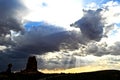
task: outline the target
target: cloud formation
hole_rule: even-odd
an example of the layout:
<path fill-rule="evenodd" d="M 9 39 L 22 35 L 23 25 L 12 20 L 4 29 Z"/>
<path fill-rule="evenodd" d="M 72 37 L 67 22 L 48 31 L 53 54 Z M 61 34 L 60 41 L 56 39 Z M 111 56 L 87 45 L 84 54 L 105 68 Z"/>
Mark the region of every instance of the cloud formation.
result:
<path fill-rule="evenodd" d="M 119 69 L 120 61 L 119 63 L 120 59 L 120 58 L 119 54 L 118 56 L 112 55 L 107 55 L 100 57 L 95 56 L 91 55 L 83 56 L 74 56 L 72 57 L 70 56 L 65 59 L 64 60 L 65 56 L 64 54 L 64 58 L 56 58 L 58 57 L 51 58 L 47 58 L 47 60 L 44 58 L 43 58 L 38 57 L 37 59 L 41 61 L 41 63 L 39 62 L 38 64 L 43 66 L 39 66 L 41 70 L 42 69 L 49 69 L 47 70 L 52 69 L 52 70 L 57 69 L 59 69 L 57 70 L 62 69 L 66 69 L 70 68 L 83 67 L 89 66 L 91 67 L 90 69 L 95 67 L 99 67 L 97 66 L 101 67 L 100 70 L 105 69 Z M 64 63 L 64 61 L 66 62 L 68 63 Z"/>
<path fill-rule="evenodd" d="M 83 10 L 84 12 L 84 16 L 79 20 L 72 24 L 70 25 L 73 26 L 80 28 L 81 31 L 83 35 L 87 37 L 88 39 L 93 40 L 99 41 L 102 37 L 104 24 L 102 22 L 102 18 L 100 13 L 102 10 L 103 9 L 99 9 L 95 10 L 86 10 L 88 11 Z"/>
<path fill-rule="evenodd" d="M 120 65 L 118 56 L 120 55 L 119 51 L 120 47 L 120 40 L 119 36 L 120 30 L 119 26 L 120 27 L 118 23 L 120 23 L 118 16 L 119 17 L 120 17 L 119 13 L 120 13 L 118 9 L 119 9 L 120 4 L 118 2 L 110 1 L 102 5 L 102 12 L 101 9 L 92 9 L 85 11 L 84 10 L 84 15 L 81 19 L 70 25 L 73 26 L 80 28 L 81 33 L 80 31 L 81 38 L 87 42 L 86 44 L 81 44 L 79 41 L 79 49 L 72 51 L 69 52 L 69 50 L 65 51 L 61 51 L 58 53 L 57 51 L 57 57 L 56 55 L 53 57 L 49 57 L 49 53 L 45 55 L 46 56 L 39 58 L 42 59 L 42 65 L 45 67 L 39 67 L 42 68 L 52 69 L 59 68 L 65 68 L 63 69 L 74 67 L 78 67 L 87 65 L 91 65 L 93 64 L 97 66 L 104 66 L 102 65 L 108 66 L 113 69 L 114 68 L 119 69 L 118 67 L 119 63 Z M 68 63 L 63 63 L 66 62 Z"/>
<path fill-rule="evenodd" d="M 73 43 L 74 39 L 77 39 L 76 35 L 77 34 L 70 31 L 67 31 L 67 30 L 61 27 L 48 24 L 48 23 L 43 22 L 38 26 L 34 26 L 30 28 L 31 29 L 27 31 L 22 35 L 17 36 L 16 38 L 13 33 L 13 38 L 12 38 L 15 43 L 15 45 L 14 50 L 21 51 L 25 52 L 29 54 L 42 54 L 46 52 L 57 51 L 61 50 L 60 49 L 60 45 L 65 44 L 69 44 L 69 45 Z M 76 45 L 77 47 L 77 43 L 76 41 Z"/>
<path fill-rule="evenodd" d="M 21 31 L 23 28 L 21 23 L 22 21 L 21 20 L 23 15 L 24 15 L 26 8 L 22 3 L 22 1 L 20 0 L 9 0 L 11 1 L 7 0 L 0 0 L 0 36 L 3 36 L 7 34 L 10 34 L 10 30 Z"/>

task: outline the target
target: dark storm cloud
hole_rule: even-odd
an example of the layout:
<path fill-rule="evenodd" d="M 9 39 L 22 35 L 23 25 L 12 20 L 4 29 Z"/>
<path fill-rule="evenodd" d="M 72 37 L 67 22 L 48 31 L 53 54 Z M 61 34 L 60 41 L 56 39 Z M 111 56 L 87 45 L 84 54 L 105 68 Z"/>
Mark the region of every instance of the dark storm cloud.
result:
<path fill-rule="evenodd" d="M 14 71 L 26 69 L 25 68 L 26 65 L 25 65 L 27 61 L 27 57 L 29 57 L 24 53 L 22 53 L 18 52 L 20 53 L 16 52 L 18 53 L 14 52 L 8 52 L 10 53 L 3 52 L 5 53 L 1 52 L 0 55 L 0 72 L 5 71 L 6 71 L 7 67 L 8 64 L 11 63 L 13 64 L 12 70 Z"/>
<path fill-rule="evenodd" d="M 68 44 L 70 46 L 68 47 L 75 48 L 73 44 L 72 46 L 73 40 L 75 45 L 75 42 L 76 44 L 75 46 L 77 47 L 77 43 L 78 43 L 76 37 L 77 39 L 76 34 L 76 33 L 71 32 L 73 31 L 67 31 L 63 28 L 61 28 L 58 26 L 51 25 L 46 23 L 42 23 L 40 26 L 34 27 L 31 28 L 30 31 L 27 31 L 23 34 L 25 35 L 20 35 L 18 36 L 13 38 L 13 39 L 16 44 L 16 45 L 13 50 L 21 51 L 25 52 L 29 54 L 34 54 L 38 53 L 36 54 L 40 53 L 39 54 L 47 52 L 55 51 L 59 51 L 60 49 L 60 45 L 64 44 Z M 76 40 L 74 40 L 75 38 Z"/>
<path fill-rule="evenodd" d="M 23 28 L 21 24 L 21 18 L 25 12 L 26 9 L 24 5 L 23 5 L 21 0 L 0 0 L 0 35 L 4 35 L 3 36 L 10 33 L 10 30 L 21 31 Z"/>
<path fill-rule="evenodd" d="M 11 47 L 3 51 L 2 54 L 5 54 L 0 56 L 1 57 L 3 57 L 3 59 L 1 63 L 2 64 L 4 64 L 4 67 L 0 68 L 0 69 L 4 69 L 5 71 L 5 66 L 9 63 L 13 63 L 13 65 L 17 67 L 14 68 L 14 70 L 23 69 L 25 64 L 25 62 L 22 63 L 21 61 L 26 60 L 28 56 L 32 55 L 41 54 L 39 55 L 44 54 L 48 52 L 52 52 L 61 50 L 60 46 L 61 47 L 62 45 L 62 49 L 66 48 L 67 49 L 69 48 L 74 50 L 74 49 L 78 48 L 78 39 L 79 39 L 76 35 L 77 33 L 71 31 L 67 31 L 67 30 L 58 26 L 48 24 L 43 22 L 44 23 L 42 23 L 38 26 L 32 27 L 27 31 L 23 34 L 18 34 L 20 35 L 16 36 L 17 33 L 15 33 L 11 34 L 12 38 L 11 36 L 12 41 L 14 44 L 15 45 L 11 45 Z M 16 65 L 20 65 L 21 63 L 22 67 Z M 17 61 L 18 61 L 20 62 L 17 63 Z M 13 62 L 15 61 L 16 59 L 16 62 Z M 6 61 L 6 63 L 3 62 Z"/>
<path fill-rule="evenodd" d="M 88 39 L 93 40 L 99 41 L 102 37 L 103 32 L 103 28 L 104 26 L 102 22 L 102 18 L 100 14 L 100 13 L 102 10 L 103 9 L 99 9 L 95 10 L 86 10 L 88 11 L 83 10 L 84 12 L 84 16 L 79 20 L 72 24 L 70 25 L 73 26 L 80 28 L 81 31 L 83 35 L 87 37 Z"/>
<path fill-rule="evenodd" d="M 19 57 L 17 56 L 23 57 L 25 54 L 20 53 L 11 51 L 9 50 L 11 46 L 13 46 L 14 43 L 11 40 L 10 30 L 18 31 L 22 31 L 23 29 L 22 22 L 22 18 L 27 11 L 27 9 L 22 2 L 22 0 L 0 0 L 0 45 L 8 47 L 7 50 L 4 50 L 0 51 L 0 73 L 3 69 L 4 71 L 9 63 L 14 63 L 13 66 L 14 64 L 15 66 L 15 61 L 17 66 L 13 68 L 16 69 L 16 67 L 20 66 L 19 63 L 20 63 L 21 64 L 23 62 L 25 61 L 20 62 L 22 60 L 17 58 Z"/>

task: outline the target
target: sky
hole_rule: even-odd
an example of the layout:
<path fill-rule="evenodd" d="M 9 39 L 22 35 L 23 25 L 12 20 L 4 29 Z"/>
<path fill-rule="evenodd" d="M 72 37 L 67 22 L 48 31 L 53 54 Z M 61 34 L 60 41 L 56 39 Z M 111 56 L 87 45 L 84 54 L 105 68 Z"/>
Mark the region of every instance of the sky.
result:
<path fill-rule="evenodd" d="M 70 69 L 77 69 L 78 73 L 78 67 L 83 72 L 87 70 L 90 70 L 90 68 L 93 68 L 93 70 L 98 70 L 95 68 L 102 69 L 115 69 L 119 70 L 120 68 L 120 36 L 119 38 L 120 30 L 120 1 L 118 0 L 99 0 L 101 1 L 95 0 L 10 0 L 12 1 L 6 0 L 0 0 L 0 11 L 1 9 L 0 18 L 0 72 L 6 70 L 9 63 L 13 63 L 13 67 L 12 70 L 15 71 L 24 70 L 29 56 L 36 56 L 38 63 L 38 69 L 46 71 L 46 70 L 50 72 L 52 70 L 64 71 L 69 72 L 68 69 L 72 72 L 74 71 Z"/>

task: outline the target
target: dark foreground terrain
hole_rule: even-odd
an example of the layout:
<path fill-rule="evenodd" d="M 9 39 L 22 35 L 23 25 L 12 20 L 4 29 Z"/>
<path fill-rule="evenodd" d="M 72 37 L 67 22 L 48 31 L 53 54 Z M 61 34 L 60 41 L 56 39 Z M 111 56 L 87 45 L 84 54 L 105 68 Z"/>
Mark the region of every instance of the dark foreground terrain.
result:
<path fill-rule="evenodd" d="M 65 73 L 57 74 L 50 74 L 36 73 L 13 73 L 9 74 L 5 73 L 0 73 L 0 80 L 120 80 L 120 71 L 116 70 L 102 70 L 104 71 L 89 72 L 83 73 L 69 74 L 63 74 Z"/>

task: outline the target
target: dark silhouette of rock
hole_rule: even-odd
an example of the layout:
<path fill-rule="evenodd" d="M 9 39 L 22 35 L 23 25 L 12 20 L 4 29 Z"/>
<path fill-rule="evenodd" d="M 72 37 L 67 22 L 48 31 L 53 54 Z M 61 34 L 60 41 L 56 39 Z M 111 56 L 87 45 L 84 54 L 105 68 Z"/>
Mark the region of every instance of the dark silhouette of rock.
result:
<path fill-rule="evenodd" d="M 28 71 L 32 71 L 36 72 L 37 70 L 37 64 L 36 57 L 34 56 L 30 57 L 29 56 L 26 68 L 26 71 L 30 72 Z"/>
<path fill-rule="evenodd" d="M 12 64 L 10 64 L 12 63 L 8 64 L 8 69 L 7 67 L 6 73 L 11 73 Z"/>
<path fill-rule="evenodd" d="M 38 72 L 37 67 L 37 61 L 35 56 L 30 56 L 28 59 L 26 66 L 26 69 L 21 71 L 21 72 L 26 73 L 37 73 Z"/>

